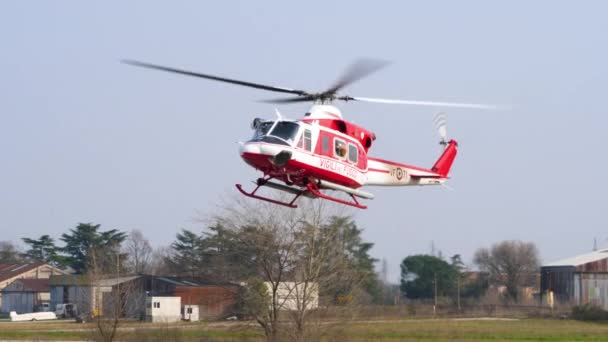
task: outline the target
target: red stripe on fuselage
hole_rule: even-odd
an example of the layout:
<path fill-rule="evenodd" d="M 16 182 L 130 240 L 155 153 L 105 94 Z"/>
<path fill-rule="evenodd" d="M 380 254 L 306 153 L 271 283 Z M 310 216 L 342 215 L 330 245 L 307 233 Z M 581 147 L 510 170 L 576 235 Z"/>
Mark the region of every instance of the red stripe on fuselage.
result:
<path fill-rule="evenodd" d="M 379 169 L 369 168 L 368 171 L 373 172 L 385 173 L 389 174 L 390 172 L 389 170 L 385 170 Z"/>
<path fill-rule="evenodd" d="M 356 188 L 361 186 L 361 184 L 349 177 L 333 171 L 329 169 L 305 163 L 292 159 L 285 165 L 281 169 L 277 169 L 269 160 L 269 155 L 247 152 L 242 154 L 242 158 L 250 165 L 261 171 L 274 177 L 285 180 L 286 175 L 289 175 L 291 180 L 300 186 L 304 186 L 303 179 L 311 177 L 336 183 L 342 185 Z M 361 172 L 352 165 L 344 164 L 347 167 L 353 168 L 357 172 Z M 333 160 L 331 162 L 337 162 Z"/>

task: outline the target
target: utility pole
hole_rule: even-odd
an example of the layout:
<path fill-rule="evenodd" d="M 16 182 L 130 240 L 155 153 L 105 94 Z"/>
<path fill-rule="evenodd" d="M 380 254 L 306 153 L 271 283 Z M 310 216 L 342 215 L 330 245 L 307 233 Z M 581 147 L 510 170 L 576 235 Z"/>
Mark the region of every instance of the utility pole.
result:
<path fill-rule="evenodd" d="M 433 311 L 433 315 L 436 316 L 437 298 L 437 275 L 435 271 L 434 274 L 434 282 L 433 280 L 434 286 L 434 300 Z"/>
<path fill-rule="evenodd" d="M 593 250 L 593 251 L 597 251 L 597 237 L 594 237 Z"/>
<path fill-rule="evenodd" d="M 457 302 L 458 312 L 460 315 L 461 311 L 460 294 L 460 274 L 461 273 L 457 274 Z"/>

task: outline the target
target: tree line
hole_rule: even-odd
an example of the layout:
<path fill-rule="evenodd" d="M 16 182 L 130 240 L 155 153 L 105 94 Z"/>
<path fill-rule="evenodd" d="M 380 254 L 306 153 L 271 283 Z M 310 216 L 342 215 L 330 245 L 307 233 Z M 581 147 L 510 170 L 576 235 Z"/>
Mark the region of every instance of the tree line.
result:
<path fill-rule="evenodd" d="M 58 242 L 47 234 L 36 238 L 22 238 L 27 250 L 21 251 L 13 244 L 7 241 L 0 241 L 0 263 L 25 262 L 44 262 L 63 269 L 68 269 L 77 274 L 86 274 L 92 262 L 107 275 L 126 274 L 162 274 L 206 279 L 211 282 L 224 282 L 245 281 L 264 274 L 265 270 L 258 264 L 262 255 L 270 253 L 270 249 L 281 250 L 277 232 L 268 230 L 265 222 L 234 224 L 233 218 L 215 217 L 213 224 L 199 232 L 183 229 L 176 234 L 176 239 L 168 246 L 154 250 L 140 230 L 134 230 L 128 233 L 117 229 L 102 230 L 100 224 L 80 223 L 60 236 Z M 517 241 L 504 241 L 489 248 L 481 248 L 475 253 L 473 261 L 480 271 L 473 278 L 458 254 L 446 260 L 440 255 L 411 255 L 404 258 L 400 266 L 401 270 L 400 291 L 401 295 L 410 299 L 430 299 L 437 297 L 479 299 L 491 284 L 505 286 L 505 298 L 517 301 L 521 287 L 533 285 L 539 266 L 538 251 L 533 243 Z M 331 216 L 315 228 L 316 239 L 328 242 L 327 254 L 320 271 L 327 274 L 334 267 L 331 284 L 327 283 L 322 294 L 336 303 L 352 300 L 353 284 L 371 303 L 392 303 L 390 285 L 382 282 L 374 268 L 378 260 L 369 255 L 374 243 L 366 242 L 361 236 L 362 231 L 349 216 Z M 293 240 L 310 238 L 304 228 L 294 233 Z M 292 248 L 305 248 L 302 241 L 297 241 Z"/>
<path fill-rule="evenodd" d="M 447 298 L 466 298 L 479 299 L 486 291 L 490 285 L 497 287 L 504 287 L 503 299 L 508 301 L 517 302 L 520 296 L 521 289 L 525 287 L 534 287 L 539 274 L 540 263 L 538 250 L 534 243 L 515 240 L 509 240 L 494 244 L 489 248 L 480 248 L 475 252 L 473 260 L 480 272 L 471 272 L 467 271 L 458 253 L 446 261 L 441 255 L 414 255 L 406 257 L 401 264 L 401 278 L 400 287 L 401 291 L 408 299 L 428 299 L 440 297 Z"/>

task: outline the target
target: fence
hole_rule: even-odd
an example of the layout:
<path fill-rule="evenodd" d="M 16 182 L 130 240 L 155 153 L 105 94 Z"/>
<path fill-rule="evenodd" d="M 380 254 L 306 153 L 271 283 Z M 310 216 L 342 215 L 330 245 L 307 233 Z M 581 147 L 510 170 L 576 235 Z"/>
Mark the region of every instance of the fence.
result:
<path fill-rule="evenodd" d="M 545 306 L 525 305 L 519 305 L 483 304 L 462 306 L 460 310 L 454 305 L 439 305 L 433 308 L 433 304 L 423 303 L 408 303 L 397 305 L 381 305 L 357 306 L 348 308 L 340 307 L 328 307 L 320 309 L 317 313 L 319 318 L 328 319 L 336 318 L 337 319 L 348 317 L 352 319 L 381 320 L 427 318 L 472 318 L 481 317 L 504 318 L 560 318 L 569 317 L 571 313 L 571 306 L 563 306 L 551 308 Z"/>

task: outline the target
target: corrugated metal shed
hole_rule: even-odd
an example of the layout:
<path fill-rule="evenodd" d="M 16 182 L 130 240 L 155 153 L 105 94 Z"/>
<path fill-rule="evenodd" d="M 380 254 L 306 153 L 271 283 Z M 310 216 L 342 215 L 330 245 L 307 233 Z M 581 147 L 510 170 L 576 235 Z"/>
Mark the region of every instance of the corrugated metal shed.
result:
<path fill-rule="evenodd" d="M 547 267 L 568 266 L 575 267 L 576 270 L 582 272 L 608 272 L 608 249 L 603 249 L 580 255 L 548 263 L 543 265 L 543 267 Z"/>
<path fill-rule="evenodd" d="M 547 294 L 552 293 L 559 302 L 566 302 L 578 305 L 590 303 L 608 309 L 608 249 L 604 249 L 544 264 L 541 268 L 541 294 Z"/>
<path fill-rule="evenodd" d="M 234 312 L 238 298 L 239 290 L 239 285 L 199 285 L 195 286 L 176 286 L 174 295 L 181 297 L 182 304 L 193 305 L 199 305 L 199 314 L 200 318 L 209 319 L 215 319 L 220 318 Z"/>
<path fill-rule="evenodd" d="M 27 313 L 36 311 L 39 305 L 44 302 L 48 302 L 49 298 L 49 279 L 27 279 L 18 279 L 14 281 L 1 291 L 3 295 L 3 299 L 1 307 L 1 311 L 6 312 L 15 311 L 19 313 Z"/>

